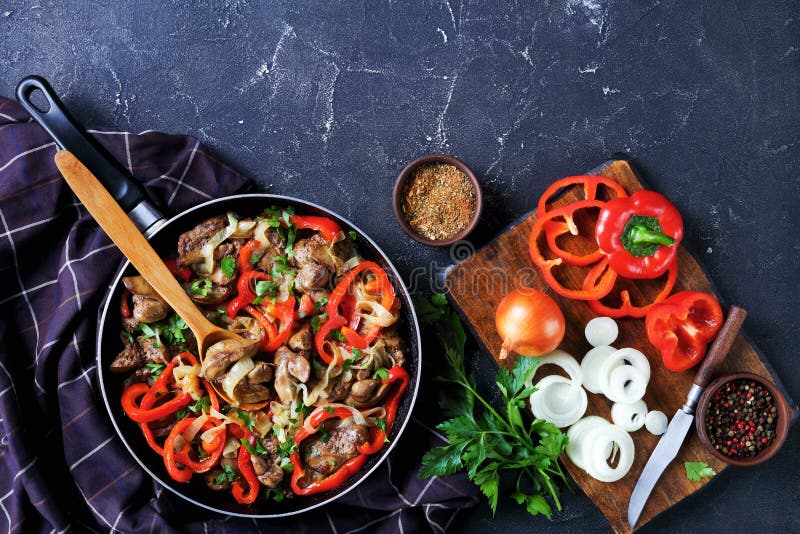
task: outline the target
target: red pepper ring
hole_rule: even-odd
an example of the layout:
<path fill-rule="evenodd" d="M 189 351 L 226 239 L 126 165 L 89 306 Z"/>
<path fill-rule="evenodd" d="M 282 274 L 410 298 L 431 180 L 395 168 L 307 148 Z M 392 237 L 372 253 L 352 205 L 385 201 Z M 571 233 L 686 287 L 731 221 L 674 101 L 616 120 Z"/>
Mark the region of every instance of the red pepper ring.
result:
<path fill-rule="evenodd" d="M 388 372 L 388 378 L 381 381 L 384 384 L 399 384 L 387 398 L 385 402 L 385 411 L 386 431 L 381 430 L 376 427 L 371 427 L 371 435 L 369 441 L 359 446 L 358 451 L 364 454 L 373 454 L 379 451 L 383 446 L 386 440 L 386 436 L 390 433 L 395 419 L 400 400 L 408 387 L 410 382 L 410 378 L 406 370 L 399 366 L 394 366 Z"/>
<path fill-rule="evenodd" d="M 339 224 L 327 217 L 315 216 L 308 216 L 292 215 L 289 220 L 293 224 L 299 229 L 309 229 L 318 231 L 323 238 L 330 242 L 340 241 L 344 236 Z"/>
<path fill-rule="evenodd" d="M 610 178 L 600 175 L 584 175 L 582 176 L 573 176 L 560 179 L 551 184 L 540 197 L 537 206 L 537 216 L 541 216 L 548 212 L 547 203 L 560 189 L 569 187 L 573 185 L 582 185 L 584 190 L 584 200 L 596 200 L 597 190 L 598 185 L 604 185 L 615 192 L 617 198 L 628 196 L 624 188 L 616 181 Z"/>
<path fill-rule="evenodd" d="M 587 254 L 581 255 L 574 254 L 561 248 L 556 241 L 558 237 L 565 234 L 578 235 L 578 231 L 576 227 L 564 221 L 548 221 L 544 226 L 544 231 L 547 243 L 552 252 L 562 259 L 566 264 L 576 266 L 587 266 L 600 260 L 604 255 L 602 251 L 598 248 L 593 252 Z"/>
<path fill-rule="evenodd" d="M 664 300 L 671 292 L 677 280 L 678 272 L 678 264 L 677 259 L 669 267 L 667 273 L 667 278 L 662 289 L 650 303 L 642 306 L 635 306 L 632 304 L 629 291 L 626 289 L 621 290 L 619 294 L 621 301 L 620 307 L 614 308 L 605 305 L 600 299 L 587 301 L 590 308 L 599 316 L 605 316 L 615 318 L 628 317 L 639 318 L 644 317 L 651 308 L 656 304 Z M 584 287 L 591 287 L 595 282 L 600 273 L 607 265 L 607 264 L 599 264 L 592 268 L 584 281 Z"/>
<path fill-rule="evenodd" d="M 543 255 L 538 242 L 546 223 L 560 217 L 568 216 L 576 210 L 590 208 L 601 207 L 606 203 L 598 200 L 582 200 L 561 208 L 555 208 L 538 217 L 533 227 L 529 240 L 529 253 L 534 263 L 540 270 L 546 283 L 558 294 L 564 297 L 576 300 L 597 300 L 607 295 L 613 288 L 617 275 L 615 271 L 607 269 L 594 286 L 588 289 L 575 290 L 564 287 L 555 277 L 552 272 L 553 268 L 565 263 L 562 258 L 547 259 Z M 600 263 L 607 264 L 608 260 L 604 257 Z"/>
<path fill-rule="evenodd" d="M 253 254 L 262 246 L 259 240 L 251 239 L 241 247 L 237 259 L 237 265 L 241 276 L 243 273 L 254 270 L 254 262 L 251 261 Z"/>
<path fill-rule="evenodd" d="M 206 450 L 206 443 L 202 445 L 204 450 L 209 453 L 208 457 L 200 461 L 193 460 L 189 454 L 191 448 L 189 443 L 184 443 L 180 451 L 175 451 L 174 456 L 176 461 L 185 466 L 195 473 L 203 473 L 207 472 L 215 466 L 219 462 L 224 448 L 226 432 L 223 424 L 223 430 L 218 433 Z M 201 431 L 206 431 L 216 427 L 220 426 L 221 422 L 213 418 L 206 421 L 201 428 Z"/>

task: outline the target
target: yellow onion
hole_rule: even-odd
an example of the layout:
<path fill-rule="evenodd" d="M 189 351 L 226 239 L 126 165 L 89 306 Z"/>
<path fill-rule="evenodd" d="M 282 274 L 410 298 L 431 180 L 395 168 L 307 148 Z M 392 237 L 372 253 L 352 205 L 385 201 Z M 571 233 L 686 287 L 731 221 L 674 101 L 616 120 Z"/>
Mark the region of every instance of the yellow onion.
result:
<path fill-rule="evenodd" d="M 562 312 L 555 301 L 551 297 L 536 289 L 522 288 L 511 292 L 499 303 L 495 316 L 496 328 L 503 342 L 499 359 L 506 359 L 511 351 L 524 356 L 539 356 L 555 350 L 563 339 L 565 331 L 565 320 Z"/>

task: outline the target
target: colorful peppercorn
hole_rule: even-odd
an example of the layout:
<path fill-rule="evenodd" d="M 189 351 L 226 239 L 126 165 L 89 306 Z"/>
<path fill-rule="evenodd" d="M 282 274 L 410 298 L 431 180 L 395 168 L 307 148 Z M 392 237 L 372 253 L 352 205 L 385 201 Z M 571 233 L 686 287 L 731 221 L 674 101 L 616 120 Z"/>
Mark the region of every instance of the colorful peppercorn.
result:
<path fill-rule="evenodd" d="M 770 446 L 776 435 L 778 413 L 772 394 L 760 383 L 745 379 L 738 379 L 722 385 L 712 396 L 706 414 L 705 423 L 706 431 L 715 449 L 731 458 L 755 456 Z"/>

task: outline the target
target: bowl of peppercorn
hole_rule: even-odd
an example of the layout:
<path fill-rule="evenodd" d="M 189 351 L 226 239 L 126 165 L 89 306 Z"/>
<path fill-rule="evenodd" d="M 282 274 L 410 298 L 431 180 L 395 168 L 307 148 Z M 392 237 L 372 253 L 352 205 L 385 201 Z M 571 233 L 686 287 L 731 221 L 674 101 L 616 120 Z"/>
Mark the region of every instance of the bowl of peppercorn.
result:
<path fill-rule="evenodd" d="M 466 164 L 454 157 L 441 154 L 430 154 L 416 159 L 404 167 L 396 181 L 393 192 L 393 204 L 395 215 L 402 229 L 411 237 L 421 243 L 432 246 L 448 246 L 465 238 L 477 225 L 483 205 L 483 198 L 479 182 L 473 173 Z"/>
<path fill-rule="evenodd" d="M 768 460 L 779 450 L 787 436 L 789 417 L 788 405 L 776 386 L 760 376 L 750 373 L 737 373 L 718 378 L 706 388 L 698 403 L 696 425 L 700 439 L 716 457 L 732 465 L 741 466 L 752 466 Z"/>

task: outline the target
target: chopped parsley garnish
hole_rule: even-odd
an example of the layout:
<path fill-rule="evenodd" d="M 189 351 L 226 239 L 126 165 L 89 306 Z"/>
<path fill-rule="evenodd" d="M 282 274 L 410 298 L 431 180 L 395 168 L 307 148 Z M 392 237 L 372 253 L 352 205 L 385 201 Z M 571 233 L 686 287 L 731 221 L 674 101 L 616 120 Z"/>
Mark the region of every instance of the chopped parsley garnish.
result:
<path fill-rule="evenodd" d="M 376 370 L 373 375 L 374 380 L 375 379 L 388 380 L 389 376 L 387 370 L 383 368 Z"/>
<path fill-rule="evenodd" d="M 240 438 L 240 441 L 245 448 L 253 455 L 261 455 L 269 453 L 257 440 L 254 446 L 249 443 L 248 439 L 243 437 L 244 438 Z"/>
<path fill-rule="evenodd" d="M 327 406 L 323 408 L 324 411 L 330 414 L 334 414 L 335 413 L 335 409 L 334 408 L 330 406 Z"/>
<path fill-rule="evenodd" d="M 280 465 L 281 469 L 285 471 L 290 473 L 293 472 L 293 466 L 289 458 L 287 457 L 282 457 Z"/>
<path fill-rule="evenodd" d="M 168 343 L 173 346 L 178 347 L 186 343 L 186 339 L 184 331 L 188 330 L 188 326 L 180 316 L 176 314 L 172 314 L 168 319 L 166 325 L 160 329 L 160 332 Z"/>
<path fill-rule="evenodd" d="M 349 371 L 352 364 L 356 362 L 356 358 L 353 358 L 349 359 L 345 359 L 343 363 L 343 371 Z"/>
<path fill-rule="evenodd" d="M 276 486 L 278 487 L 268 489 L 265 493 L 265 500 L 270 500 L 270 498 L 276 502 L 280 502 L 284 500 L 285 496 L 284 489 L 280 486 Z"/>
<path fill-rule="evenodd" d="M 353 230 L 347 232 L 347 236 L 350 240 L 355 241 L 357 240 L 357 233 Z"/>
<path fill-rule="evenodd" d="M 124 330 L 120 330 L 120 335 L 123 340 L 125 344 L 133 344 L 134 342 L 133 336 L 128 332 Z"/>
<path fill-rule="evenodd" d="M 286 243 L 286 254 L 289 259 L 294 258 L 294 246 L 296 238 L 297 230 L 296 226 L 290 225 L 287 232 Z"/>
<path fill-rule="evenodd" d="M 328 318 L 327 312 L 315 316 L 311 318 L 310 322 L 312 329 L 315 333 L 319 331 L 322 325 Z"/>
<path fill-rule="evenodd" d="M 136 328 L 141 333 L 144 338 L 149 338 L 156 337 L 157 333 L 149 324 L 145 323 L 139 323 Z"/>
<path fill-rule="evenodd" d="M 329 441 L 330 437 L 329 433 L 325 430 L 323 429 L 320 433 L 320 439 L 323 443 L 327 443 Z"/>
<path fill-rule="evenodd" d="M 345 342 L 347 341 L 345 337 L 340 330 L 333 330 L 332 333 L 333 338 L 341 342 Z"/>
<path fill-rule="evenodd" d="M 313 309 L 315 311 L 319 311 L 322 307 L 326 305 L 328 301 L 328 297 L 322 297 L 319 301 L 315 302 Z"/>
<path fill-rule="evenodd" d="M 387 429 L 387 423 L 385 419 L 377 419 L 376 422 L 376 427 L 378 428 L 385 433 L 386 433 Z"/>
<path fill-rule="evenodd" d="M 311 363 L 313 368 L 315 372 L 319 371 L 323 371 L 325 368 L 322 364 L 318 362 L 316 358 L 313 358 Z"/>
<path fill-rule="evenodd" d="M 255 426 L 255 422 L 246 411 L 239 409 L 235 409 L 236 413 L 238 417 L 251 432 Z"/>
<path fill-rule="evenodd" d="M 236 262 L 233 257 L 227 256 L 220 259 L 220 268 L 224 275 L 229 278 L 233 277 L 235 273 L 236 267 Z"/>
<path fill-rule="evenodd" d="M 272 280 L 258 280 L 255 284 L 255 290 L 257 297 L 253 302 L 253 304 L 260 304 L 267 297 L 274 298 L 275 294 L 277 290 L 277 283 Z"/>
<path fill-rule="evenodd" d="M 354 358 L 354 359 L 358 359 L 361 355 L 363 351 L 354 347 L 352 349 L 352 354 Z"/>
<path fill-rule="evenodd" d="M 271 274 L 274 278 L 278 278 L 284 274 L 289 274 L 294 275 L 295 271 L 291 268 L 285 255 L 280 256 L 276 256 L 272 258 L 273 265 L 271 270 Z"/>
<path fill-rule="evenodd" d="M 296 443 L 292 439 L 287 441 L 279 443 L 279 455 L 283 458 L 288 458 L 292 454 L 297 451 L 298 447 Z"/>
<path fill-rule="evenodd" d="M 219 486 L 226 482 L 232 482 L 236 476 L 235 472 L 230 465 L 223 465 L 222 467 L 223 471 L 213 480 L 214 484 Z"/>
<path fill-rule="evenodd" d="M 195 413 L 199 413 L 204 412 L 209 410 L 211 405 L 209 396 L 205 395 L 199 399 L 192 404 L 188 405 L 188 409 Z"/>
<path fill-rule="evenodd" d="M 260 255 L 254 252 L 255 253 L 252 253 L 248 261 L 250 262 L 248 263 L 254 264 L 258 263 L 260 259 Z"/>
<path fill-rule="evenodd" d="M 184 418 L 188 415 L 188 411 L 186 408 L 182 408 L 178 410 L 175 413 L 177 420 L 180 420 Z"/>
<path fill-rule="evenodd" d="M 218 314 L 223 315 L 227 313 L 226 309 L 223 307 L 218 307 L 216 311 Z"/>
<path fill-rule="evenodd" d="M 203 296 L 208 296 L 208 290 L 212 287 L 212 282 L 208 279 L 201 279 L 203 278 L 195 280 L 190 286 L 190 289 L 192 293 Z"/>
<path fill-rule="evenodd" d="M 145 368 L 149 371 L 151 375 L 156 377 L 160 375 L 163 370 L 165 369 L 166 365 L 162 364 L 154 363 L 145 363 Z"/>

